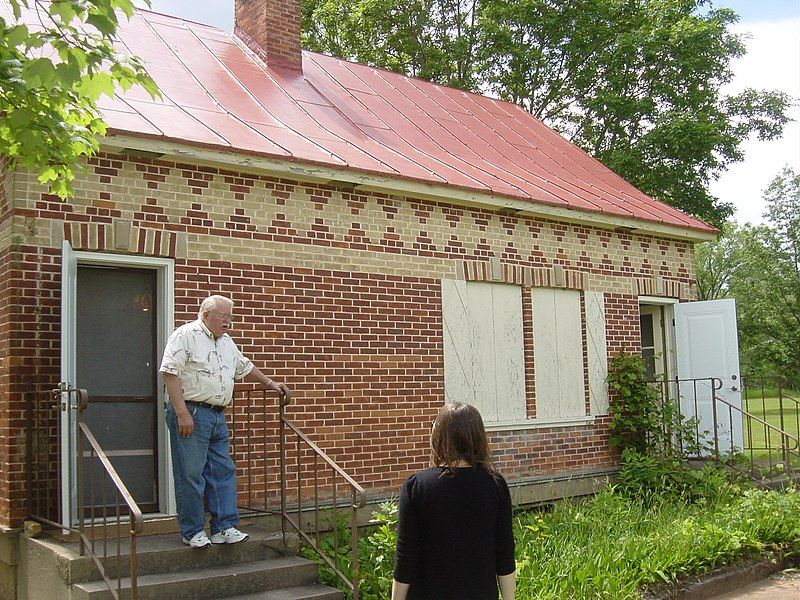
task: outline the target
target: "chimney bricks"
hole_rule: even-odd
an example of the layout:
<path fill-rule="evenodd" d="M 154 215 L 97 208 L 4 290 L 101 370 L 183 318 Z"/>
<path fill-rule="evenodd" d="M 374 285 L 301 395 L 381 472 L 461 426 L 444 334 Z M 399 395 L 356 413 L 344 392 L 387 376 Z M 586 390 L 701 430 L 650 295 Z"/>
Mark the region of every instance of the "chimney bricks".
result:
<path fill-rule="evenodd" d="M 235 0 L 235 18 L 234 33 L 252 50 L 270 66 L 277 66 L 302 71 L 302 52 L 300 42 L 301 0 Z"/>

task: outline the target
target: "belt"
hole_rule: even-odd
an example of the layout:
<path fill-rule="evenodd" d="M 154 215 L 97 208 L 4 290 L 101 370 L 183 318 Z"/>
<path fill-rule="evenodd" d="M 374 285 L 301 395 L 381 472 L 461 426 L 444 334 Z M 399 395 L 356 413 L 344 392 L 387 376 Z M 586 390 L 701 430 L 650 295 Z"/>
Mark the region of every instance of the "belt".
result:
<path fill-rule="evenodd" d="M 185 404 L 188 405 L 200 407 L 208 409 L 214 412 L 222 412 L 225 410 L 225 406 L 219 405 L 214 405 L 207 403 L 203 402 L 189 401 L 185 401 Z"/>

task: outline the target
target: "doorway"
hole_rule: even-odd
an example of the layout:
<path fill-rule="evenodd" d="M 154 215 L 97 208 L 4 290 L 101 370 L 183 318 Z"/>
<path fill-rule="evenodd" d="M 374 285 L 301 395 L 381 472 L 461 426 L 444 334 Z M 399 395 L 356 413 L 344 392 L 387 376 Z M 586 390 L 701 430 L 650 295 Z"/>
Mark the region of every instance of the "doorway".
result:
<path fill-rule="evenodd" d="M 157 421 L 157 379 L 156 326 L 157 303 L 155 272 L 151 270 L 91 265 L 77 266 L 76 307 L 76 385 L 89 391 L 89 403 L 82 416 L 142 511 L 155 512 L 159 507 Z M 89 451 L 84 451 L 84 492 L 87 514 L 95 514 L 91 507 L 102 510 L 100 471 L 96 465 L 90 465 Z M 91 473 L 98 481 L 92 481 Z"/>
<path fill-rule="evenodd" d="M 166 340 L 173 329 L 174 264 L 172 259 L 73 251 L 66 240 L 62 246 L 62 382 L 88 390 L 89 404 L 81 415 L 143 513 L 153 515 L 175 514 L 167 435 L 164 423 L 164 390 L 159 384 L 158 369 Z M 77 519 L 78 489 L 74 441 L 77 437 L 75 411 L 62 411 L 62 522 L 69 525 Z M 87 452 L 81 459 L 84 473 L 83 497 L 87 515 L 93 506 L 95 515 L 103 508 L 102 489 L 90 475 L 101 477 L 99 469 L 89 469 L 89 456 Z"/>
<path fill-rule="evenodd" d="M 651 381 L 664 380 L 672 370 L 669 363 L 670 357 L 667 350 L 670 346 L 668 338 L 669 329 L 665 326 L 666 322 L 666 305 L 642 304 L 640 308 L 640 329 L 642 358 L 645 363 L 647 379 Z"/>

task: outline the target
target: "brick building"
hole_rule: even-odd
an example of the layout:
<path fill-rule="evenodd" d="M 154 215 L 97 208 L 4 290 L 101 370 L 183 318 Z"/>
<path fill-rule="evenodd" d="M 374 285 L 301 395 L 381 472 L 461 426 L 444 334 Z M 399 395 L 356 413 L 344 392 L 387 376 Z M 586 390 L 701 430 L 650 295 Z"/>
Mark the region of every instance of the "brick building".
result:
<path fill-rule="evenodd" d="M 375 496 L 395 491 L 406 475 L 427 465 L 429 425 L 443 401 L 464 400 L 478 405 L 485 417 L 500 470 L 512 481 L 518 502 L 589 488 L 616 464 L 607 440 L 608 400 L 604 384 L 609 356 L 623 350 L 669 355 L 662 324 L 676 302 L 694 299 L 693 242 L 713 238 L 714 228 L 647 197 L 516 106 L 299 50 L 299 0 L 265 2 L 240 0 L 235 34 L 142 10 L 121 30 L 121 38 L 131 52 L 141 55 L 165 95 L 158 101 L 135 89 L 103 105 L 111 129 L 98 156 L 88 160 L 75 182 L 75 197 L 63 201 L 47 192 L 31 173 L 0 168 L 0 464 L 0 523 L 9 541 L 28 513 L 27 459 L 33 445 L 28 429 L 31 407 L 62 381 L 88 389 L 92 400 L 87 418 L 142 506 L 153 515 L 174 513 L 163 420 L 164 392 L 156 373 L 164 343 L 174 327 L 195 317 L 200 300 L 212 292 L 231 296 L 236 303 L 233 337 L 255 363 L 297 392 L 291 415 L 310 437 Z M 251 407 L 239 403 L 235 415 L 247 415 Z"/>

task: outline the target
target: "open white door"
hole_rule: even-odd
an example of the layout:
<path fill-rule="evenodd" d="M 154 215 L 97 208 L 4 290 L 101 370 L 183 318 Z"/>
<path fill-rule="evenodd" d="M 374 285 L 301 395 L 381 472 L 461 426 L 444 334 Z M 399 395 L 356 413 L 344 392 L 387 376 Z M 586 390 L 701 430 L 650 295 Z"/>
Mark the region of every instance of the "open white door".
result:
<path fill-rule="evenodd" d="M 741 388 L 739 366 L 736 308 L 734 299 L 718 300 L 674 304 L 677 364 L 678 378 L 682 380 L 688 379 L 719 378 L 722 382 L 721 389 L 716 390 L 717 397 L 741 409 Z M 713 393 L 710 381 L 700 381 L 693 383 L 680 383 L 681 413 L 688 418 L 699 417 L 699 430 L 713 432 L 714 426 L 714 412 L 716 408 L 718 447 L 720 452 L 740 451 L 743 446 L 741 413 L 720 402 L 714 408 Z"/>
<path fill-rule="evenodd" d="M 75 387 L 76 379 L 76 300 L 77 278 L 77 258 L 68 241 L 64 240 L 62 244 L 61 324 L 61 388 Z M 71 527 L 77 520 L 77 483 L 76 468 L 77 440 L 76 436 L 77 422 L 77 410 L 72 407 L 70 400 L 75 400 L 74 395 L 71 399 L 67 394 L 62 394 L 61 405 L 61 463 L 62 467 L 61 480 L 61 522 L 66 527 Z"/>

